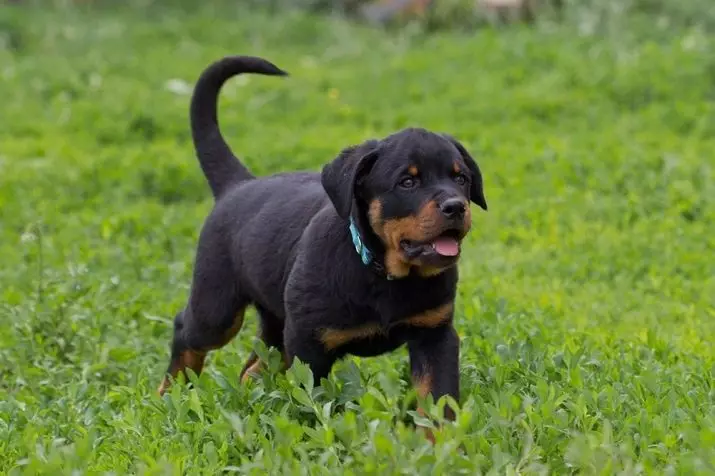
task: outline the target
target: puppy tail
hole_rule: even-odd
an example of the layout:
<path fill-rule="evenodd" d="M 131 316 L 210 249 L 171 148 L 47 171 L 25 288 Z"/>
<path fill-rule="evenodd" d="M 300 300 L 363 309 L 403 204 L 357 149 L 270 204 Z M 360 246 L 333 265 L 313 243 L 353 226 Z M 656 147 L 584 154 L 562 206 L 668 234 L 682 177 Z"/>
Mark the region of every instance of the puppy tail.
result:
<path fill-rule="evenodd" d="M 244 73 L 249 73 L 278 76 L 288 76 L 286 72 L 266 60 L 257 57 L 243 56 L 228 56 L 213 63 L 204 70 L 198 80 L 193 93 L 190 109 L 190 119 L 193 142 L 200 165 L 207 179 L 215 198 L 219 197 L 231 186 L 241 181 L 255 178 L 233 153 L 220 132 L 217 117 L 217 105 L 219 93 L 224 83 L 233 76 Z"/>

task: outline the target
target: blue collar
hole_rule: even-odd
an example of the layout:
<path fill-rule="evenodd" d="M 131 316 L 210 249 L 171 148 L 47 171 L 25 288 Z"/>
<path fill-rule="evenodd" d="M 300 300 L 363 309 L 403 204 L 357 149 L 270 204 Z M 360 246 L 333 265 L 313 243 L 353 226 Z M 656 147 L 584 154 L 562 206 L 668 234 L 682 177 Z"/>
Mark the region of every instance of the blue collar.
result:
<path fill-rule="evenodd" d="M 373 254 L 365 244 L 362 239 L 354 219 L 351 215 L 349 229 L 355 249 L 360 257 L 363 264 L 374 269 L 379 273 L 385 275 L 388 280 L 392 280 L 393 276 L 386 272 L 383 266 L 378 263 L 374 260 Z"/>

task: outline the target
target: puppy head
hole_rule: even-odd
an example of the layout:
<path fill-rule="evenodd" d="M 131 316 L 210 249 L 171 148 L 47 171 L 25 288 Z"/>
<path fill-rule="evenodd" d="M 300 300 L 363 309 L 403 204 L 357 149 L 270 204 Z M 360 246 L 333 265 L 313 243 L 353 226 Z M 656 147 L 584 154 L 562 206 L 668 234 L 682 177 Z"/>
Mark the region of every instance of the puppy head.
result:
<path fill-rule="evenodd" d="M 392 276 L 405 277 L 413 267 L 423 276 L 436 275 L 457 263 L 459 257 L 461 242 L 471 228 L 470 200 L 486 211 L 487 205 L 483 190 L 482 176 L 477 164 L 460 143 L 450 136 L 436 134 L 417 127 L 403 130 L 380 141 L 373 140 L 345 149 L 335 160 L 324 167 L 322 173 L 322 184 L 340 216 L 346 219 L 355 211 L 366 216 L 373 231 L 384 247 L 384 265 Z"/>

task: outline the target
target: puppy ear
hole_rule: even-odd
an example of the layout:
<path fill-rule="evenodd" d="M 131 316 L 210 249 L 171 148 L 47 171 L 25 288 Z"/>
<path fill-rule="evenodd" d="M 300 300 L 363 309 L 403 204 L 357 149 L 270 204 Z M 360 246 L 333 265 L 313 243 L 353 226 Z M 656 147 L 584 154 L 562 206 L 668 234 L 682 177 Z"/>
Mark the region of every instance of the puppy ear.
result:
<path fill-rule="evenodd" d="M 476 162 L 466 150 L 461 143 L 451 136 L 446 134 L 441 134 L 454 145 L 460 153 L 463 159 L 466 163 L 472 174 L 472 178 L 470 192 L 470 200 L 486 211 L 488 207 L 485 197 L 483 187 L 483 181 L 481 172 Z"/>
<path fill-rule="evenodd" d="M 346 148 L 331 162 L 324 166 L 321 173 L 321 181 L 322 185 L 340 217 L 347 219 L 350 215 L 357 185 L 361 177 L 368 173 L 377 158 L 377 151 L 378 141 L 371 140 L 359 145 Z"/>

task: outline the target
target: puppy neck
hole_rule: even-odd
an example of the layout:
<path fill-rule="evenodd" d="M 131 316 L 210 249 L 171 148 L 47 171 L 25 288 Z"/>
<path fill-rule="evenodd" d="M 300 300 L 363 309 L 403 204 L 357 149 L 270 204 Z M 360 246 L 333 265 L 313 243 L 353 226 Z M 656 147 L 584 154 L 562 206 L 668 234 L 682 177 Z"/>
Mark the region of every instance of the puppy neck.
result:
<path fill-rule="evenodd" d="M 379 275 L 384 277 L 388 280 L 395 279 L 387 271 L 383 263 L 384 251 L 379 239 L 372 231 L 369 225 L 366 217 L 354 212 L 350 214 L 348 227 L 353 245 L 363 264 L 375 272 Z"/>

